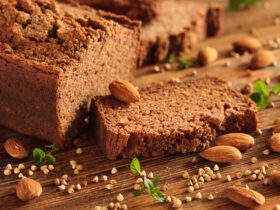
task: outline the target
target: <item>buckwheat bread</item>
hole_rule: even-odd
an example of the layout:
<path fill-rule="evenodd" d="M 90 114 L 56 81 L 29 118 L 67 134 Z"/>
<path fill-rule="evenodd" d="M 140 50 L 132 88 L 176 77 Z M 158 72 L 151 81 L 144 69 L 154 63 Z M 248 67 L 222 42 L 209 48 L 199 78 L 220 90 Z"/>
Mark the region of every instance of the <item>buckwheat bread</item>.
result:
<path fill-rule="evenodd" d="M 187 56 L 190 52 L 193 46 L 193 45 L 209 36 L 214 36 L 219 34 L 222 30 L 223 8 L 218 4 L 209 4 L 203 1 L 191 0 L 71 0 L 84 4 L 90 5 L 100 9 L 110 11 L 129 16 L 131 18 L 143 21 L 143 24 L 141 36 L 141 46 L 139 62 L 140 66 L 148 64 L 166 61 L 169 54 L 174 52 L 183 56 Z"/>
<path fill-rule="evenodd" d="M 219 79 L 211 77 L 207 77 L 179 83 L 171 83 L 155 84 L 139 89 L 141 97 L 139 102 L 127 104 L 119 101 L 111 96 L 98 97 L 92 103 L 91 112 L 92 130 L 102 150 L 109 159 L 113 160 L 119 157 L 129 158 L 135 156 L 146 156 L 144 157 L 163 155 L 178 153 L 186 153 L 200 151 L 211 145 L 212 141 L 220 134 L 230 132 L 244 132 L 249 133 L 255 131 L 257 126 L 257 119 L 256 117 L 257 109 L 253 101 L 245 96 L 229 87 L 227 83 Z"/>
<path fill-rule="evenodd" d="M 68 140 L 76 136 L 85 126 L 89 111 L 89 105 L 92 98 L 97 95 L 103 95 L 108 93 L 108 83 L 117 78 L 131 78 L 131 73 L 136 67 L 139 48 L 139 22 L 131 20 L 123 16 L 118 16 L 113 14 L 95 10 L 86 6 L 74 6 L 56 2 L 52 0 L 0 0 L 0 124 L 25 134 L 55 143 L 59 146 L 63 146 Z"/>

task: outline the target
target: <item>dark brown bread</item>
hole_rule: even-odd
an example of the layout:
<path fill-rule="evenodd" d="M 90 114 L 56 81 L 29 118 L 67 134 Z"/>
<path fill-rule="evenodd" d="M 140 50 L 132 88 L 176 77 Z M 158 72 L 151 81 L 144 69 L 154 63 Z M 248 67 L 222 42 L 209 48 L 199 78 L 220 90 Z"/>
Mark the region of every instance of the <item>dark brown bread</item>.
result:
<path fill-rule="evenodd" d="M 100 146 L 108 158 L 113 160 L 120 156 L 124 157 L 143 156 L 154 156 L 170 154 L 179 152 L 184 153 L 200 151 L 209 146 L 216 136 L 222 133 L 233 132 L 245 132 L 249 133 L 256 130 L 257 122 L 256 115 L 257 109 L 253 101 L 234 90 L 228 87 L 227 83 L 216 78 L 211 77 L 207 77 L 180 83 L 172 83 L 151 85 L 140 90 L 141 98 L 139 102 L 127 104 L 119 101 L 115 99 L 111 96 L 99 97 L 92 103 L 91 116 L 93 131 Z"/>
<path fill-rule="evenodd" d="M 0 114 L 0 124 L 28 135 L 53 142 L 61 147 L 69 139 L 77 135 L 86 125 L 85 120 L 88 116 L 90 100 L 93 96 L 108 94 L 108 83 L 117 78 L 130 78 L 132 70 L 136 68 L 139 45 L 139 23 L 125 17 L 94 10 L 89 7 L 76 7 L 49 0 L 0 0 Z"/>
<path fill-rule="evenodd" d="M 76 0 L 76 2 L 91 5 L 98 8 L 126 15 L 132 18 L 144 21 L 141 36 L 141 48 L 140 52 L 139 65 L 161 62 L 165 61 L 170 53 L 174 52 L 183 56 L 187 56 L 194 44 L 198 41 L 202 40 L 208 36 L 214 36 L 220 33 L 222 29 L 223 12 L 221 6 L 216 4 L 209 4 L 201 1 L 179 0 Z M 145 14 L 142 17 L 141 14 Z"/>
<path fill-rule="evenodd" d="M 158 2 L 157 0 L 77 0 L 79 3 L 93 6 L 96 8 L 104 10 L 113 12 L 119 14 L 125 15 L 131 18 L 131 19 L 140 20 L 144 22 L 148 22 L 157 17 L 158 13 L 159 13 Z"/>

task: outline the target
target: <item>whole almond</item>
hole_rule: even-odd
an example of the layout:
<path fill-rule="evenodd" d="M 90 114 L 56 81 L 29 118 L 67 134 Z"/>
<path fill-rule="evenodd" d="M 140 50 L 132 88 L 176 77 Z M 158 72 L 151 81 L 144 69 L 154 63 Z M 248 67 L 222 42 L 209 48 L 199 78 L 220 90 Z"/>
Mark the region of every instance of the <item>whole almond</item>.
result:
<path fill-rule="evenodd" d="M 125 80 L 118 79 L 118 80 L 113 81 L 109 86 L 110 91 L 113 96 L 119 100 L 125 102 L 136 102 L 140 100 L 140 96 L 138 91 L 137 90 L 132 84 Z"/>
<path fill-rule="evenodd" d="M 29 155 L 29 151 L 25 145 L 20 139 L 14 138 L 10 138 L 6 140 L 4 144 L 4 148 L 9 155 L 14 158 L 21 159 L 22 159 L 28 156 Z"/>
<path fill-rule="evenodd" d="M 280 133 L 276 133 L 275 135 L 274 133 L 268 141 L 269 146 L 272 151 L 276 152 L 280 152 Z"/>
<path fill-rule="evenodd" d="M 253 69 L 259 69 L 267 67 L 272 65 L 275 61 L 276 60 L 274 55 L 271 51 L 265 50 L 257 50 L 259 51 L 255 52 L 250 62 L 250 68 Z"/>
<path fill-rule="evenodd" d="M 261 48 L 262 48 L 262 45 L 260 41 L 259 40 L 252 37 L 243 37 L 233 42 L 233 47 L 235 52 L 242 54 L 246 52 L 250 52 L 251 53 L 256 51 Z"/>
<path fill-rule="evenodd" d="M 223 145 L 228 146 L 232 146 L 242 151 L 246 150 L 253 146 L 255 142 L 254 138 L 251 136 L 247 134 L 241 133 L 228 133 L 230 134 L 225 134 L 220 136 L 214 141 L 215 145 L 221 146 Z"/>
<path fill-rule="evenodd" d="M 218 53 L 216 49 L 211 47 L 207 47 L 203 49 L 198 53 L 198 60 L 200 64 L 205 65 L 206 65 L 213 62 L 217 60 L 218 56 Z"/>
<path fill-rule="evenodd" d="M 241 159 L 242 157 L 242 155 L 240 151 L 234 147 L 230 146 L 216 146 L 209 148 L 198 154 L 205 159 L 213 162 L 222 163 L 229 163 L 234 162 Z"/>
<path fill-rule="evenodd" d="M 19 182 L 16 187 L 16 194 L 19 199 L 23 201 L 28 201 L 40 196 L 42 192 L 42 188 L 40 183 L 32 179 L 24 177 Z"/>
<path fill-rule="evenodd" d="M 250 207 L 254 207 L 262 205 L 265 203 L 265 197 L 261 194 L 255 191 L 254 190 L 239 186 L 232 186 L 225 189 L 225 193 L 226 193 L 229 199 L 236 203 L 249 208 Z"/>
<path fill-rule="evenodd" d="M 274 170 L 269 174 L 269 178 L 271 182 L 277 185 L 280 185 L 280 171 L 276 170 Z"/>
<path fill-rule="evenodd" d="M 280 133 L 280 119 L 278 119 L 275 121 L 275 125 L 273 131 L 275 133 Z"/>

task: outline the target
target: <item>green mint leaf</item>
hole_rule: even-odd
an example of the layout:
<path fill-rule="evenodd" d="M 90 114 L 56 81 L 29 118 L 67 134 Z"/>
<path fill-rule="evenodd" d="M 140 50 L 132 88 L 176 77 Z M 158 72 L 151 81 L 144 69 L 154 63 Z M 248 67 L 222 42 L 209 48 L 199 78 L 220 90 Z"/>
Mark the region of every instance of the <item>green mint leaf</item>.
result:
<path fill-rule="evenodd" d="M 46 161 L 47 159 L 48 163 L 52 164 L 56 163 L 56 159 L 53 155 L 49 154 L 46 155 Z"/>
<path fill-rule="evenodd" d="M 142 189 L 136 191 L 132 194 L 134 194 L 134 196 L 139 196 L 143 194 L 144 192 L 144 187 L 140 188 Z"/>
<path fill-rule="evenodd" d="M 275 95 L 279 95 L 280 93 L 280 84 L 275 85 L 272 90 L 272 91 Z"/>
<path fill-rule="evenodd" d="M 258 92 L 251 94 L 250 98 L 256 103 L 257 107 L 261 110 L 265 109 L 268 106 L 269 102 L 269 97 L 262 94 Z"/>
<path fill-rule="evenodd" d="M 139 158 L 134 157 L 136 158 L 133 158 L 130 164 L 130 171 L 135 175 L 140 175 L 141 171 L 141 168 L 140 163 L 138 159 Z"/>
<path fill-rule="evenodd" d="M 257 80 L 257 81 L 253 83 L 254 91 L 260 93 L 265 96 L 269 96 L 269 90 L 267 86 L 264 81 L 261 80 Z"/>
<path fill-rule="evenodd" d="M 160 202 L 165 202 L 166 198 L 166 197 L 160 190 L 156 188 L 153 193 L 154 194 L 152 194 L 154 198 Z"/>
<path fill-rule="evenodd" d="M 154 189 L 155 187 L 153 182 L 149 179 L 145 177 L 144 178 L 144 186 L 146 187 L 148 194 L 153 194 Z"/>
<path fill-rule="evenodd" d="M 160 182 L 160 177 L 158 175 L 153 181 L 154 186 L 158 186 L 158 185 Z"/>
<path fill-rule="evenodd" d="M 170 64 L 174 63 L 176 59 L 176 53 L 173 52 L 169 54 L 171 55 L 168 56 L 167 62 Z"/>
<path fill-rule="evenodd" d="M 40 166 L 43 165 L 44 160 L 46 156 L 45 152 L 41 149 L 39 148 L 34 148 L 32 152 L 32 154 L 35 160 L 36 165 Z"/>
<path fill-rule="evenodd" d="M 183 58 L 179 58 L 181 59 L 179 60 L 181 68 L 186 69 L 184 68 L 189 68 L 193 66 L 193 64 L 191 60 Z"/>
<path fill-rule="evenodd" d="M 258 1 L 256 0 L 229 0 L 229 10 L 233 11 L 241 8 L 245 8 L 249 7 L 253 5 Z"/>

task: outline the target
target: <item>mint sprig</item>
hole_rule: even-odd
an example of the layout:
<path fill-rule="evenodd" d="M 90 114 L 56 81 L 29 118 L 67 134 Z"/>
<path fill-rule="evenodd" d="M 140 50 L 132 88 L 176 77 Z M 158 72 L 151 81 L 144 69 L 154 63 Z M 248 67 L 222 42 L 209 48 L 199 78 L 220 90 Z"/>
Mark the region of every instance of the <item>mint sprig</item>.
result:
<path fill-rule="evenodd" d="M 45 147 L 49 148 L 50 150 L 47 152 L 39 148 L 34 148 L 32 152 L 32 154 L 35 160 L 35 164 L 39 166 L 41 166 L 48 163 L 52 164 L 56 163 L 56 159 L 53 155 L 54 152 L 58 151 L 58 148 L 54 145 L 46 145 Z"/>
<path fill-rule="evenodd" d="M 256 104 L 259 109 L 261 110 L 266 109 L 269 103 L 269 97 L 270 95 L 269 90 L 266 84 L 262 80 L 258 80 L 253 84 L 254 92 L 250 97 Z"/>
<path fill-rule="evenodd" d="M 274 94 L 279 96 L 280 92 L 280 84 L 275 85 L 272 89 L 271 92 L 269 89 L 267 85 L 262 80 L 258 80 L 253 83 L 254 93 L 251 94 L 250 97 L 256 104 L 259 109 L 262 110 L 266 108 L 269 104 L 270 92 Z"/>
<path fill-rule="evenodd" d="M 184 58 L 180 58 L 179 61 L 181 68 L 184 69 L 189 68 L 193 66 L 193 62 L 191 60 Z"/>
<path fill-rule="evenodd" d="M 256 0 L 229 0 L 229 10 L 233 11 L 236 10 L 243 8 L 247 8 L 252 6 L 258 1 Z"/>
<path fill-rule="evenodd" d="M 138 196 L 144 193 L 145 192 L 152 196 L 157 200 L 160 202 L 164 202 L 166 198 L 166 196 L 161 192 L 159 188 L 157 188 L 158 185 L 160 181 L 160 177 L 158 176 L 154 179 L 152 180 L 144 176 L 144 186 L 139 190 L 135 192 L 134 193 L 135 196 Z M 130 168 L 131 172 L 135 175 L 141 175 L 141 168 L 139 160 L 135 157 L 136 158 L 133 158 L 130 164 Z"/>

